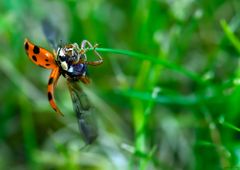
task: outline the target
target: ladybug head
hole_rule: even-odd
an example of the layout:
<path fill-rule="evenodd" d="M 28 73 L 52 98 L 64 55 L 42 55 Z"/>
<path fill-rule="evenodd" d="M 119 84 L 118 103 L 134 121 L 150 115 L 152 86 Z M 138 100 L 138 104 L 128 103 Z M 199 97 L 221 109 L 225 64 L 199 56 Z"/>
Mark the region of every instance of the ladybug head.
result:
<path fill-rule="evenodd" d="M 83 63 L 86 61 L 86 56 L 85 51 L 84 49 L 80 49 L 77 43 L 72 43 L 74 44 L 68 44 L 62 47 L 59 47 L 57 51 L 57 55 L 56 60 L 59 65 L 63 70 L 67 71 L 70 67 L 70 66 L 78 64 Z"/>

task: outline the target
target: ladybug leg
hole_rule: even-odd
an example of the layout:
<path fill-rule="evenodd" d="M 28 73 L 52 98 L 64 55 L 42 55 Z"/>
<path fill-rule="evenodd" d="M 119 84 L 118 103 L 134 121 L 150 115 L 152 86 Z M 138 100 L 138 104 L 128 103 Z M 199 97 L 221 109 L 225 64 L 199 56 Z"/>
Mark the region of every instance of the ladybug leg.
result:
<path fill-rule="evenodd" d="M 83 40 L 81 44 L 81 49 L 83 49 L 83 51 L 86 47 L 87 44 L 89 47 L 95 49 L 93 50 L 95 54 L 98 58 L 98 60 L 96 61 L 87 61 L 85 62 L 86 64 L 95 66 L 99 65 L 103 63 L 103 60 L 101 56 L 96 50 L 96 49 L 98 45 L 99 44 L 95 44 L 94 47 L 89 41 L 85 40 Z"/>
<path fill-rule="evenodd" d="M 79 80 L 83 82 L 85 84 L 89 84 L 90 83 L 90 79 L 85 75 L 84 75 L 80 77 L 79 76 Z"/>
<path fill-rule="evenodd" d="M 57 106 L 55 102 L 54 93 L 54 89 L 60 76 L 60 72 L 58 67 L 54 69 L 53 69 L 50 75 L 48 83 L 48 99 L 51 106 L 57 113 L 63 116 L 63 112 L 62 114 L 61 112 Z"/>

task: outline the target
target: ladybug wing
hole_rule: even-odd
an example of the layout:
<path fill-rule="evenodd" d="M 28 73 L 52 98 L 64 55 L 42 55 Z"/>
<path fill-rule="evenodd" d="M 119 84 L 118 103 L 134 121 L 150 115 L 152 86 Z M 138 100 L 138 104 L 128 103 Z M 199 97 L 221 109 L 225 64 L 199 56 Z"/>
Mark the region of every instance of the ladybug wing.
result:
<path fill-rule="evenodd" d="M 58 67 L 55 61 L 53 54 L 46 50 L 46 49 L 39 47 L 38 46 L 33 44 L 27 39 L 26 38 L 24 44 L 25 50 L 26 52 L 31 61 L 37 65 L 48 69 L 53 69 L 57 67 Z"/>
<path fill-rule="evenodd" d="M 54 89 L 60 76 L 60 74 L 59 67 L 55 67 L 57 68 L 53 69 L 49 77 L 48 86 L 48 99 L 51 106 L 57 113 L 63 116 L 63 115 L 57 106 L 55 102 L 54 91 Z"/>
<path fill-rule="evenodd" d="M 82 135 L 86 143 L 86 144 L 90 144 L 95 141 L 95 140 L 97 136 L 97 131 L 96 124 L 92 116 L 93 116 L 91 108 L 90 103 L 86 95 L 82 90 L 77 81 L 69 81 L 69 79 L 67 83 L 71 95 L 73 106 L 73 108 L 76 114 L 78 121 L 79 128 Z"/>
<path fill-rule="evenodd" d="M 60 35 L 60 31 L 55 27 L 53 25 L 50 21 L 50 20 L 46 18 L 46 20 L 45 18 L 42 22 L 42 26 L 43 32 L 45 35 L 48 41 L 51 45 L 56 52 L 58 47 L 57 41 L 58 43 Z"/>

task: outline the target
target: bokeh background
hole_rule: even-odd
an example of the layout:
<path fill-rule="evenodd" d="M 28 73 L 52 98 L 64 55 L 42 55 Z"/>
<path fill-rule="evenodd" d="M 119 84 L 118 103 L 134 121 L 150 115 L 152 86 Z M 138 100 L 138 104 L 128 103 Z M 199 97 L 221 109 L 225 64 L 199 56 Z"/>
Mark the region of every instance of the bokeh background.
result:
<path fill-rule="evenodd" d="M 166 170 L 180 170 L 197 169 L 201 170 L 240 169 L 240 93 L 240 69 L 239 64 L 240 42 L 240 0 L 133 0 L 129 1 L 115 0 L 0 0 L 0 7 L 0 166 L 1 170 L 9 169 L 20 170 L 30 169 L 107 170 L 117 169 Z M 104 64 L 97 67 L 89 67 L 89 73 L 92 83 L 82 87 L 92 103 L 94 117 L 99 135 L 96 141 L 91 145 L 83 148 L 84 144 L 79 131 L 65 79 L 61 77 L 56 90 L 56 100 L 61 110 L 65 113 L 64 117 L 57 116 L 50 106 L 46 96 L 48 78 L 50 71 L 36 66 L 26 56 L 23 46 L 24 39 L 28 38 L 34 43 L 49 50 L 53 50 L 42 32 L 41 21 L 47 17 L 60 31 L 61 38 L 70 43 L 76 42 L 80 44 L 83 39 L 100 44 L 101 48 L 106 48 L 106 52 L 100 52 L 104 59 Z M 127 55 L 119 54 L 119 49 L 124 50 Z"/>

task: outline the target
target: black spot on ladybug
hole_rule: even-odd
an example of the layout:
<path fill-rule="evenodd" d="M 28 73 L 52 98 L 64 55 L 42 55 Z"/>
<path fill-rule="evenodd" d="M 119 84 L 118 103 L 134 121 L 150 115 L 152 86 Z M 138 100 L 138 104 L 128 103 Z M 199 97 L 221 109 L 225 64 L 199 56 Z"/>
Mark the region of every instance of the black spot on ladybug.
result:
<path fill-rule="evenodd" d="M 51 85 L 52 84 L 54 79 L 51 77 L 49 80 L 48 85 Z"/>
<path fill-rule="evenodd" d="M 53 108 L 56 113 L 57 111 L 57 109 L 55 108 Z"/>
<path fill-rule="evenodd" d="M 47 62 L 50 60 L 46 59 L 44 60 Z"/>
<path fill-rule="evenodd" d="M 46 66 L 50 66 L 50 64 L 45 64 Z"/>
<path fill-rule="evenodd" d="M 39 47 L 35 45 L 33 49 L 34 54 L 39 54 L 40 52 L 40 51 Z"/>
<path fill-rule="evenodd" d="M 36 63 L 37 61 L 37 59 L 35 55 L 33 55 L 32 58 Z"/>
<path fill-rule="evenodd" d="M 48 93 L 48 99 L 49 101 L 52 100 L 52 95 L 49 91 Z"/>
<path fill-rule="evenodd" d="M 28 50 L 29 48 L 29 46 L 27 42 L 25 44 L 25 50 Z"/>

